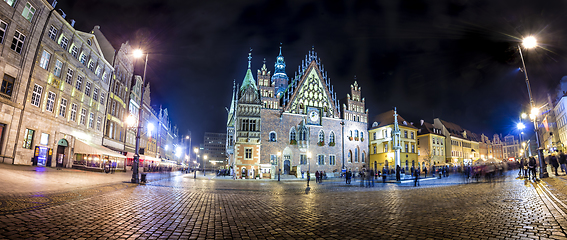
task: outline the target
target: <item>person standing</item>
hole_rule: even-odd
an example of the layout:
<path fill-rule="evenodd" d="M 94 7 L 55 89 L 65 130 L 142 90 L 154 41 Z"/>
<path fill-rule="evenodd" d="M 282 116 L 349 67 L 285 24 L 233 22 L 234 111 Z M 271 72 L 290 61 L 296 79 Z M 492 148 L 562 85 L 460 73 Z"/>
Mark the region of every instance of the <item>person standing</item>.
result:
<path fill-rule="evenodd" d="M 555 175 L 557 176 L 558 174 L 557 169 L 558 171 L 559 164 L 556 156 L 556 152 L 553 152 L 549 157 L 549 162 L 552 166 L 555 171 Z"/>
<path fill-rule="evenodd" d="M 396 181 L 401 181 L 401 177 L 400 175 L 401 171 L 400 173 L 401 170 L 399 165 L 397 165 L 396 168 Z"/>
<path fill-rule="evenodd" d="M 310 173 L 311 172 L 307 171 L 307 187 L 309 187 L 310 177 Z"/>
<path fill-rule="evenodd" d="M 522 175 L 525 162 L 525 159 L 523 158 L 521 158 L 519 162 L 519 170 L 518 177 L 522 178 L 523 177 Z"/>
<path fill-rule="evenodd" d="M 565 174 L 567 174 L 567 157 L 560 149 L 558 160 L 561 167 L 562 172 Z"/>
<path fill-rule="evenodd" d="M 388 174 L 387 174 L 389 171 L 385 166 L 382 171 L 382 179 L 384 184 L 386 180 Z"/>
<path fill-rule="evenodd" d="M 414 183 L 414 187 L 419 186 L 420 186 L 419 179 L 420 172 L 418 168 L 416 168 L 414 174 L 413 174 L 415 179 Z"/>
<path fill-rule="evenodd" d="M 531 177 L 534 180 L 536 180 L 536 161 L 534 157 L 530 157 L 529 160 L 528 164 L 529 172 L 528 181 Z"/>
<path fill-rule="evenodd" d="M 319 183 L 320 174 L 319 171 L 316 171 L 315 175 L 316 179 L 316 183 Z"/>
<path fill-rule="evenodd" d="M 427 176 L 427 171 L 428 171 L 427 167 L 424 166 L 424 170 L 423 168 L 424 172 L 424 178 L 428 177 Z"/>

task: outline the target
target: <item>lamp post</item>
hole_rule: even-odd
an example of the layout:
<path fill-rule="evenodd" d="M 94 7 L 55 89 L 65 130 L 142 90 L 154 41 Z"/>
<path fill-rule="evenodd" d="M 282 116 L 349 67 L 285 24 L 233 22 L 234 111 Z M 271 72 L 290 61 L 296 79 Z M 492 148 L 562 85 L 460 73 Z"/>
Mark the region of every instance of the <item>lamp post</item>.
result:
<path fill-rule="evenodd" d="M 279 162 L 280 158 L 281 152 L 278 151 L 277 153 L 277 157 L 276 160 L 278 164 L 278 181 L 280 181 L 281 168 L 280 167 L 280 160 Z"/>
<path fill-rule="evenodd" d="M 519 143 L 525 145 L 523 142 L 522 137 L 523 133 L 523 129 L 525 129 L 525 126 L 522 121 L 521 123 L 521 118 L 520 121 L 517 125 L 518 130 L 520 130 L 519 139 Z M 518 155 L 521 157 L 522 154 Z M 523 153 L 523 148 L 522 151 Z"/>
<path fill-rule="evenodd" d="M 138 113 L 138 118 L 136 134 L 135 148 L 135 152 L 133 164 L 133 170 L 131 182 L 134 183 L 138 183 L 139 181 L 138 171 L 139 161 L 139 155 L 140 133 L 141 125 L 140 127 L 142 114 L 141 107 Z M 143 99 L 145 88 L 145 79 L 147 67 L 148 58 L 148 54 L 146 53 L 144 54 L 141 49 L 140 51 L 139 49 L 134 51 L 134 57 L 139 58 L 145 55 L 144 69 L 143 73 L 141 89 L 141 93 L 142 99 Z"/>
<path fill-rule="evenodd" d="M 197 160 L 198 160 L 198 156 L 199 150 L 198 148 L 194 148 L 195 155 Z M 194 167 L 193 171 L 194 169 L 194 177 L 196 180 L 196 161 L 193 163 L 195 163 Z"/>
<path fill-rule="evenodd" d="M 310 166 L 311 152 L 307 152 L 308 167 L 307 182 L 307 187 L 309 187 L 310 175 Z"/>
<path fill-rule="evenodd" d="M 206 174 L 206 163 L 208 156 L 206 155 L 204 155 L 204 159 L 203 164 L 204 164 L 203 171 L 204 177 Z"/>
<path fill-rule="evenodd" d="M 545 165 L 543 157 L 543 153 L 541 148 L 538 131 L 537 116 L 539 110 L 534 107 L 534 102 L 532 96 L 530 84 L 524 59 L 522 52 L 522 49 L 520 45 L 518 45 L 519 53 L 520 54 L 523 66 L 523 69 L 521 69 L 525 75 L 525 80 L 527 87 L 529 97 L 530 101 L 531 112 L 530 117 L 534 124 L 534 129 L 536 138 L 537 148 L 538 146 L 537 152 L 539 160 L 540 170 L 540 178 L 544 178 L 549 176 L 546 169 L 545 170 Z M 532 36 L 523 39 L 522 45 L 527 49 L 537 47 L 537 40 Z"/>

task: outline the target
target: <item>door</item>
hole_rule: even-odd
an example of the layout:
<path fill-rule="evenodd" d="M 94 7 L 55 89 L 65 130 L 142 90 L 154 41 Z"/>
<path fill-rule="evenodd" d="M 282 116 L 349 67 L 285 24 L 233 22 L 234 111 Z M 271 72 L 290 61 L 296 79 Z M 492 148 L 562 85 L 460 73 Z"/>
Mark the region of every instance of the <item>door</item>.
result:
<path fill-rule="evenodd" d="M 286 159 L 284 162 L 284 174 L 290 174 L 290 161 Z"/>
<path fill-rule="evenodd" d="M 57 150 L 57 155 L 56 153 L 57 159 L 56 167 L 64 167 L 64 160 L 65 146 L 59 145 L 58 145 Z"/>

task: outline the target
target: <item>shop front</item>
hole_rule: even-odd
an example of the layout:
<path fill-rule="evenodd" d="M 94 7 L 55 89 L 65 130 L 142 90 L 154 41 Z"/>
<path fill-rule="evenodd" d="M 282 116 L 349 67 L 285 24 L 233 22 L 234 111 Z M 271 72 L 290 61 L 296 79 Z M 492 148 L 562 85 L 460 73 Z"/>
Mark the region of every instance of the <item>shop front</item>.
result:
<path fill-rule="evenodd" d="M 122 155 L 107 148 L 88 142 L 76 139 L 75 142 L 75 150 L 74 148 L 75 157 L 73 160 L 73 168 L 89 169 L 100 170 L 125 170 L 125 162 L 126 156 Z"/>

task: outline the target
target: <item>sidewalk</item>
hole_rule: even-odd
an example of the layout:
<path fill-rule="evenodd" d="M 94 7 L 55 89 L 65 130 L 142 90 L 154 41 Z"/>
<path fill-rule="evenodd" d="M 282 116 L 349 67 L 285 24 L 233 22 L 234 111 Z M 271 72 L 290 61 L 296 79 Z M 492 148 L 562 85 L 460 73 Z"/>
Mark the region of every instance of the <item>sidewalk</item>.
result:
<path fill-rule="evenodd" d="M 0 163 L 0 195 L 4 195 L 39 192 L 51 192 L 68 191 L 118 183 L 130 182 L 132 175 L 132 171 L 124 172 L 107 173 L 86 171 L 74 169 L 64 168 L 61 170 L 56 170 L 55 168 L 23 165 L 16 165 Z M 153 181 L 174 176 L 180 176 L 181 172 L 175 172 L 171 173 L 147 173 L 147 177 L 148 181 Z"/>

